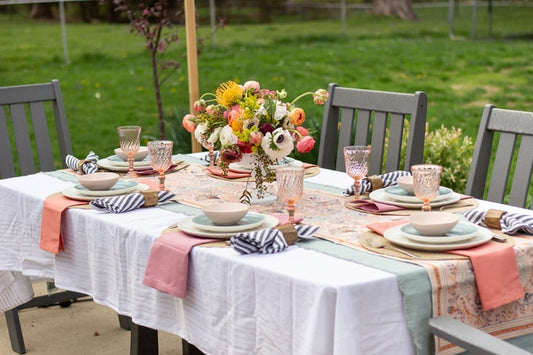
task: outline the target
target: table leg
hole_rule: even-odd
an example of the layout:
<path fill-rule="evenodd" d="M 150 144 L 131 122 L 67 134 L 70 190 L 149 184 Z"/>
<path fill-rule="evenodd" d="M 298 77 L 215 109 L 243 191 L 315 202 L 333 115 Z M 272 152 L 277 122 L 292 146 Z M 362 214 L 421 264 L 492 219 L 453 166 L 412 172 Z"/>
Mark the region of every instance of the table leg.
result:
<path fill-rule="evenodd" d="M 131 326 L 130 355 L 158 355 L 158 335 L 157 330 L 142 326 L 139 325 L 132 322 Z"/>
<path fill-rule="evenodd" d="M 193 345 L 189 343 L 184 339 L 182 339 L 182 355 L 206 355 L 198 349 L 198 348 Z"/>

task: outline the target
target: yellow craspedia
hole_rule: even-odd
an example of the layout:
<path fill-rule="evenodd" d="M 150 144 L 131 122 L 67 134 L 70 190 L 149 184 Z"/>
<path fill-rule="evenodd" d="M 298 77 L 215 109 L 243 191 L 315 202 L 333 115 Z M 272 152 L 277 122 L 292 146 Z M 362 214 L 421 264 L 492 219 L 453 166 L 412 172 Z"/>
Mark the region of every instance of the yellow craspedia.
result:
<path fill-rule="evenodd" d="M 238 102 L 242 97 L 243 93 L 242 89 L 236 82 L 232 81 L 227 82 L 223 83 L 217 88 L 216 93 L 217 100 L 218 104 L 229 107 Z"/>

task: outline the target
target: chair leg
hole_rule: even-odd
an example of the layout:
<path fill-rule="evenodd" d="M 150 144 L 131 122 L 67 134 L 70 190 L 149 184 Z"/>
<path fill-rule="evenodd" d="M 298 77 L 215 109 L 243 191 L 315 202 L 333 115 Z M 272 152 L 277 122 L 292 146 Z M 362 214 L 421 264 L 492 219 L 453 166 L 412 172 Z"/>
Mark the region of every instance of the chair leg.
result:
<path fill-rule="evenodd" d="M 18 311 L 16 308 L 9 310 L 4 312 L 11 344 L 12 350 L 19 354 L 23 354 L 27 352 L 26 351 L 22 331 L 19 318 Z"/>
<path fill-rule="evenodd" d="M 131 317 L 118 314 L 119 323 L 121 328 L 125 330 L 131 330 L 132 326 L 131 326 L 132 324 Z"/>
<path fill-rule="evenodd" d="M 130 355 L 158 355 L 158 334 L 157 330 L 139 325 L 131 321 L 130 348 Z"/>

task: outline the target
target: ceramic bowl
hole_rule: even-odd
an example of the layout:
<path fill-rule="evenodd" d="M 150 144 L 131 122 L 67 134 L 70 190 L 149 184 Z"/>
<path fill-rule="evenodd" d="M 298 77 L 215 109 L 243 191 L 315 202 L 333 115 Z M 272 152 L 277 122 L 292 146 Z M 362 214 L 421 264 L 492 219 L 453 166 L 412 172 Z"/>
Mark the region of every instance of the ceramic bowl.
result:
<path fill-rule="evenodd" d="M 414 195 L 414 190 L 413 177 L 411 176 L 402 176 L 397 179 L 397 182 L 400 187 L 408 193 L 412 195 Z"/>
<path fill-rule="evenodd" d="M 205 206 L 202 209 L 203 213 L 216 225 L 233 225 L 235 224 L 246 215 L 250 207 L 250 206 L 245 204 L 239 203 L 224 202 L 222 203 L 216 203 Z"/>
<path fill-rule="evenodd" d="M 148 149 L 146 146 L 141 146 L 138 151 L 134 154 L 134 160 L 136 161 L 140 161 L 146 158 L 149 154 Z M 114 151 L 117 156 L 123 160 L 127 161 L 128 157 L 127 154 L 122 151 L 121 148 L 116 148 Z"/>
<path fill-rule="evenodd" d="M 459 216 L 455 214 L 447 212 L 440 212 L 436 211 L 434 212 L 423 212 L 412 215 L 409 219 L 410 224 L 421 234 L 425 236 L 433 236 L 444 235 L 452 229 L 459 221 Z"/>
<path fill-rule="evenodd" d="M 109 172 L 97 172 L 97 173 L 82 175 L 78 176 L 78 182 L 84 187 L 90 190 L 99 191 L 103 191 L 108 190 L 120 179 L 120 175 L 115 173 Z"/>

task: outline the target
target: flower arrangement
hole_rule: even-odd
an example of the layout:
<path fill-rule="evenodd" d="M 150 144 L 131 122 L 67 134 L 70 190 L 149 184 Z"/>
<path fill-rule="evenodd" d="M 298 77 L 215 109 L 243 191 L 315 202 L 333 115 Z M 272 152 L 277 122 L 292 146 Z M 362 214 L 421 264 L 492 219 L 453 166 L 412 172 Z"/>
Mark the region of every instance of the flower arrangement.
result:
<path fill-rule="evenodd" d="M 248 81 L 241 86 L 232 80 L 221 84 L 214 93 L 205 93 L 194 104 L 194 113 L 185 115 L 182 124 L 187 131 L 194 134 L 203 147 L 210 150 L 219 150 L 218 165 L 226 175 L 230 164 L 240 162 L 245 157 L 252 157 L 252 169 L 259 198 L 265 195 L 264 183 L 274 181 L 275 175 L 273 165 L 280 162 L 296 148 L 299 153 L 306 153 L 313 149 L 316 141 L 302 125 L 305 120 L 305 110 L 295 106 L 296 101 L 307 95 L 312 95 L 315 104 L 324 104 L 328 97 L 327 91 L 323 89 L 302 94 L 290 102 L 285 102 L 287 95 L 286 90 L 276 91 L 261 88 L 257 81 Z"/>

